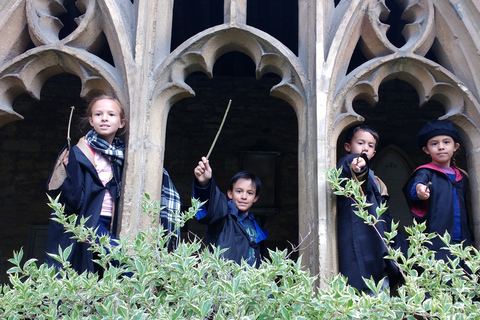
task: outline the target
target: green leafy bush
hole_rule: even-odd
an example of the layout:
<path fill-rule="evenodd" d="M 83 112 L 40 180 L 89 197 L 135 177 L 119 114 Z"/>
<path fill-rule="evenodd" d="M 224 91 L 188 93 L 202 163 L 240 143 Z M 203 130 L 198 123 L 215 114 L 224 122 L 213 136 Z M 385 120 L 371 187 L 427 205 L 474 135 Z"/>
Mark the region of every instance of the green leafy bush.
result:
<path fill-rule="evenodd" d="M 119 240 L 119 245 L 111 247 L 108 237 L 100 237 L 97 244 L 94 231 L 84 227 L 84 221 L 77 222 L 75 216 L 65 216 L 61 205 L 52 198 L 50 205 L 56 212 L 56 219 L 80 241 L 89 242 L 99 255 L 98 262 L 105 270 L 102 278 L 92 273 L 77 274 L 66 261 L 70 249 L 59 253 L 56 257 L 65 267 L 57 271 L 31 259 L 22 265 L 22 252 L 15 253 L 10 261 L 14 266 L 8 270 L 10 283 L 0 289 L 0 319 L 333 319 L 479 319 L 480 314 L 477 298 L 480 294 L 477 275 L 480 264 L 478 251 L 473 248 L 463 248 L 459 245 L 446 245 L 456 258 L 451 261 L 436 261 L 433 254 L 423 245 L 436 235 L 423 234 L 425 227 L 422 223 L 408 228 L 410 247 L 407 257 L 391 249 L 389 258 L 396 260 L 405 276 L 405 284 L 392 296 L 380 290 L 381 285 L 365 279 L 375 296 L 368 296 L 347 285 L 346 278 L 337 274 L 328 279 L 317 279 L 327 283 L 327 290 L 314 288 L 315 278 L 301 264 L 301 258 L 297 261 L 289 260 L 287 251 L 270 251 L 270 259 L 256 269 L 246 264 L 239 265 L 220 258 L 220 249 L 211 253 L 203 248 L 200 240 L 182 241 L 174 252 L 168 252 L 165 245 L 170 234 L 156 227 L 160 209 L 159 203 L 146 195 L 142 210 L 152 218 L 152 227 L 133 237 Z M 376 220 L 365 214 L 366 203 L 359 194 L 357 182 L 339 180 L 339 171 L 332 169 L 326 173 L 335 193 L 351 197 L 357 201 L 357 214 L 364 217 L 367 223 L 375 225 Z M 179 227 L 192 217 L 202 204 L 192 199 L 192 208 L 178 215 Z M 383 236 L 386 246 L 397 231 Z M 472 272 L 467 272 L 459 266 L 462 261 Z M 446 234 L 442 238 L 448 244 L 450 235 Z M 110 262 L 115 260 L 120 262 L 118 267 Z"/>

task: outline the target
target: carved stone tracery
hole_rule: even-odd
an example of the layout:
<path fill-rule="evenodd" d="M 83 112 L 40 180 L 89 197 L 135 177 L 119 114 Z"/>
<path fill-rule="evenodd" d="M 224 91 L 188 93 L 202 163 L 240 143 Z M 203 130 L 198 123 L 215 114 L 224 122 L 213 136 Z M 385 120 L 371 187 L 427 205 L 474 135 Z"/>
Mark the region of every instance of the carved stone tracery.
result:
<path fill-rule="evenodd" d="M 441 119 L 448 119 L 455 123 L 462 134 L 462 141 L 466 147 L 469 163 L 469 172 L 477 174 L 480 170 L 480 159 L 475 153 L 468 150 L 478 150 L 480 142 L 479 114 L 480 104 L 476 97 L 478 90 L 469 90 L 469 85 L 451 71 L 465 70 L 460 73 L 469 84 L 474 83 L 470 80 L 476 76 L 467 76 L 471 71 L 471 64 L 466 62 L 461 68 L 456 55 L 467 61 L 471 47 L 465 45 L 450 47 L 448 42 L 443 43 L 447 37 L 437 35 L 436 28 L 437 22 L 450 21 L 450 29 L 447 33 L 455 34 L 457 29 L 464 31 L 462 23 L 455 24 L 444 15 L 453 10 L 449 5 L 429 0 L 396 1 L 403 7 L 402 19 L 407 21 L 402 33 L 407 43 L 398 49 L 388 40 L 387 33 L 389 26 L 384 23 L 390 11 L 385 1 L 364 1 L 365 12 L 361 35 L 361 48 L 368 61 L 343 77 L 339 74 L 336 89 L 332 95 L 331 132 L 331 143 L 334 144 L 342 131 L 353 124 L 363 122 L 365 118 L 353 109 L 354 100 L 366 100 L 372 107 L 378 102 L 379 88 L 382 83 L 394 79 L 404 80 L 413 86 L 419 95 L 420 107 L 432 100 L 440 102 L 446 110 Z M 425 57 L 436 41 L 435 50 L 439 51 L 442 65 Z M 471 181 L 471 186 L 474 193 L 479 193 L 476 181 Z M 476 223 L 474 227 L 476 236 L 480 235 L 480 226 Z M 479 207 L 478 198 L 472 204 L 476 211 Z M 447 51 L 453 49 L 451 57 Z M 345 69 L 337 68 L 340 73 Z M 458 8 L 453 6 L 457 12 Z"/>

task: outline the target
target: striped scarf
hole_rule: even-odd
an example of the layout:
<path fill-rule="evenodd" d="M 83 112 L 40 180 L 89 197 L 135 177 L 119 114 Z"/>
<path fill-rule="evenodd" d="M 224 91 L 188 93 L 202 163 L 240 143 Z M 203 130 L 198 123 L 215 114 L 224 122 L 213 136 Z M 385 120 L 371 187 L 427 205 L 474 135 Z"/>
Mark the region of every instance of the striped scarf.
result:
<path fill-rule="evenodd" d="M 120 197 L 121 185 L 121 174 L 123 166 L 125 145 L 121 139 L 117 137 L 115 137 L 111 145 L 107 141 L 100 137 L 94 129 L 91 129 L 86 135 L 86 140 L 89 145 L 93 148 L 98 151 L 109 159 L 111 163 L 115 181 L 117 182 L 117 198 Z"/>

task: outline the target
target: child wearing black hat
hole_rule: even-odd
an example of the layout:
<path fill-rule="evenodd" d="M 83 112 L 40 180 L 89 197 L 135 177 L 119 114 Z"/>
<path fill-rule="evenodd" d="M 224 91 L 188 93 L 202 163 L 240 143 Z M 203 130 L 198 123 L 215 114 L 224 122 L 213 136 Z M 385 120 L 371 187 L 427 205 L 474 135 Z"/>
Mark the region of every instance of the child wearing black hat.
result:
<path fill-rule="evenodd" d="M 420 222 L 426 221 L 426 232 L 442 234 L 448 231 L 454 244 L 464 241 L 465 246 L 472 245 L 472 234 L 470 230 L 466 206 L 466 174 L 455 166 L 454 156 L 460 145 L 460 135 L 451 122 L 446 120 L 434 120 L 425 124 L 416 137 L 418 144 L 426 154 L 430 155 L 432 162 L 417 168 L 413 173 L 403 188 L 404 193 L 413 217 Z M 431 241 L 430 249 L 436 252 L 436 259 L 446 259 L 448 251 L 440 249 L 445 246 L 438 236 Z"/>

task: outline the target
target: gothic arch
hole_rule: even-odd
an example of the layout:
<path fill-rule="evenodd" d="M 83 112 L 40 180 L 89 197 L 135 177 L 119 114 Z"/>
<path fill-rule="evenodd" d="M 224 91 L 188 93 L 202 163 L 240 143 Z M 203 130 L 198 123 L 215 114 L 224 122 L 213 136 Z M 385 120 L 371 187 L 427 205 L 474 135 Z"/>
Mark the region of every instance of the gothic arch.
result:
<path fill-rule="evenodd" d="M 27 92 L 33 97 L 38 100 L 40 99 L 40 92 L 45 81 L 49 78 L 61 73 L 70 73 L 74 74 L 80 78 L 82 82 L 82 88 L 81 97 L 87 97 L 100 92 L 117 96 L 126 106 L 122 88 L 117 86 L 119 76 L 116 70 L 107 64 L 102 64 L 92 65 L 92 61 L 101 60 L 94 56 L 88 57 L 66 47 L 62 51 L 53 49 L 45 50 L 41 48 L 31 50 L 28 55 L 22 56 L 15 60 L 6 68 L 1 70 L 0 77 L 0 110 L 6 113 L 10 113 L 11 117 L 0 117 L 0 126 L 10 121 L 24 118 L 14 111 L 12 107 L 13 100 L 21 93 Z"/>
<path fill-rule="evenodd" d="M 378 87 L 380 83 L 396 77 L 401 77 L 415 87 L 421 98 L 421 103 L 433 99 L 442 102 L 448 110 L 446 116 L 451 116 L 462 111 L 477 124 L 478 97 L 477 81 L 473 58 L 476 46 L 473 40 L 479 31 L 472 27 L 474 17 L 469 14 L 475 11 L 472 4 L 464 3 L 451 4 L 426 0 L 415 0 L 407 3 L 397 0 L 403 7 L 402 19 L 407 22 L 401 34 L 405 39 L 405 44 L 400 47 L 394 46 L 386 34 L 390 27 L 385 21 L 392 12 L 383 1 L 362 1 L 342 2 L 333 10 L 343 19 L 337 19 L 331 28 L 337 32 L 329 32 L 327 38 L 327 64 L 331 69 L 327 70 L 335 90 L 329 92 L 329 99 L 333 108 L 328 111 L 328 117 L 334 128 L 331 142 L 336 141 L 339 132 L 350 123 L 364 120 L 351 109 L 351 102 L 356 99 L 365 99 L 373 106 L 378 99 Z M 357 41 L 368 60 L 350 73 L 346 74 L 348 64 L 344 63 L 352 56 Z M 473 36 L 464 38 L 459 45 L 451 46 L 451 40 L 457 33 L 467 33 Z M 439 54 L 439 62 L 433 61 L 424 57 L 432 48 Z M 466 23 L 461 23 L 456 19 L 447 19 L 453 15 L 460 17 Z M 348 122 L 342 126 L 343 120 Z M 340 106 L 342 111 L 337 111 Z"/>
<path fill-rule="evenodd" d="M 133 4 L 128 2 L 119 5 L 114 1 L 107 0 L 103 1 L 83 0 L 76 2 L 81 14 L 75 19 L 78 25 L 76 29 L 61 40 L 58 33 L 63 26 L 57 16 L 66 11 L 60 2 L 47 3 L 37 0 L 25 0 L 25 3 L 18 1 L 11 6 L 7 22 L 14 23 L 20 32 L 9 38 L 17 43 L 6 50 L 0 50 L 0 59 L 12 59 L 0 68 L 0 126 L 11 121 L 22 119 L 22 116 L 14 111 L 12 105 L 13 100 L 21 93 L 26 92 L 38 100 L 43 83 L 50 77 L 65 72 L 77 75 L 82 80 L 82 88 L 81 97 L 88 97 L 95 94 L 102 93 L 111 94 L 117 97 L 128 110 L 128 83 L 127 75 L 133 59 L 132 33 L 124 31 L 132 24 Z M 103 40 L 104 33 L 112 50 L 114 63 L 117 67 L 113 66 L 96 55 Z M 123 18 L 122 24 L 114 18 L 119 16 Z M 33 44 L 34 48 L 28 49 L 28 41 Z"/>
<path fill-rule="evenodd" d="M 333 110 L 334 124 L 345 121 L 352 123 L 358 120 L 363 121 L 353 109 L 352 105 L 353 101 L 360 98 L 369 101 L 373 106 L 378 100 L 378 90 L 381 83 L 396 78 L 406 81 L 416 89 L 420 99 L 420 106 L 431 99 L 441 102 L 446 109 L 445 117 L 461 114 L 476 121 L 478 117 L 479 103 L 465 85 L 454 75 L 447 70 L 424 58 L 416 56 L 409 58 L 398 58 L 393 55 L 371 63 L 346 79 L 341 86 L 342 90 L 336 94 Z"/>
<path fill-rule="evenodd" d="M 405 24 L 401 36 L 405 39 L 401 45 L 395 45 L 392 36 L 387 33 L 392 25 L 387 22 L 393 13 L 384 1 L 364 0 L 340 1 L 332 13 L 339 18 L 332 20 L 326 35 L 325 60 L 326 69 L 322 80 L 329 83 L 330 91 L 326 93 L 327 140 L 330 147 L 330 155 L 327 159 L 327 167 L 334 167 L 337 151 L 337 142 L 340 135 L 346 128 L 365 121 L 365 118 L 354 110 L 353 103 L 358 100 L 364 100 L 373 108 L 379 100 L 379 86 L 389 80 L 398 79 L 403 80 L 414 87 L 419 97 L 419 107 L 424 107 L 430 101 L 437 101 L 446 109 L 441 118 L 451 120 L 461 132 L 463 146 L 465 147 L 470 177 L 478 177 L 480 160 L 478 153 L 480 141 L 480 129 L 478 125 L 480 119 L 478 50 L 479 46 L 473 41 L 479 36 L 478 25 L 478 6 L 468 1 L 459 1 L 454 3 L 428 0 L 394 1 L 403 11 L 398 16 Z M 470 178 L 473 212 L 479 212 L 480 204 L 480 187 L 476 178 Z M 354 51 L 360 49 L 364 60 L 349 71 L 349 64 L 353 58 Z M 480 235 L 479 219 L 477 215 L 474 219 L 474 232 L 476 237 Z M 331 210 L 329 219 L 335 219 L 336 205 L 332 202 L 330 206 Z"/>
<path fill-rule="evenodd" d="M 188 40 L 171 53 L 169 57 L 153 71 L 157 80 L 152 95 L 152 102 L 146 122 L 146 138 L 148 142 L 146 159 L 163 163 L 167 119 L 171 106 L 176 102 L 184 98 L 195 96 L 195 91 L 184 81 L 191 73 L 200 71 L 209 77 L 213 78 L 213 67 L 218 58 L 228 52 L 236 51 L 246 54 L 254 61 L 257 80 L 267 73 L 274 73 L 281 77 L 281 81 L 270 89 L 271 95 L 286 101 L 294 110 L 297 116 L 298 128 L 298 145 L 306 144 L 307 126 L 306 110 L 307 100 L 305 90 L 306 79 L 296 57 L 282 44 L 268 34 L 248 26 L 234 27 L 223 25 L 208 29 Z M 307 156 L 299 154 L 304 150 L 298 147 L 299 174 L 299 190 L 306 190 L 306 179 L 301 177 L 307 175 L 305 168 L 302 164 L 301 159 Z M 298 196 L 299 219 L 308 220 L 299 213 L 305 212 L 306 195 L 302 191 Z M 161 181 L 155 177 L 151 181 L 152 186 L 157 185 L 157 190 Z M 163 121 L 159 126 L 158 121 Z"/>
<path fill-rule="evenodd" d="M 184 81 L 189 74 L 196 71 L 204 72 L 209 78 L 213 77 L 213 65 L 218 58 L 225 53 L 232 51 L 239 51 L 249 56 L 254 62 L 256 66 L 256 79 L 261 78 L 264 74 L 272 72 L 278 75 L 282 78 L 281 82 L 271 89 L 271 94 L 290 103 L 298 115 L 302 113 L 306 103 L 305 85 L 306 79 L 301 66 L 294 55 L 282 44 L 278 40 L 263 32 L 248 26 L 234 26 L 222 25 L 205 30 L 185 42 L 175 50 L 171 54 L 164 62 L 154 70 L 154 78 L 157 79 L 153 96 L 160 103 L 171 104 L 186 96 L 191 96 L 195 94 Z"/>
<path fill-rule="evenodd" d="M 461 133 L 464 146 L 467 154 L 468 170 L 471 176 L 477 176 L 479 169 L 480 158 L 477 152 L 480 146 L 480 129 L 477 124 L 479 119 L 480 104 L 461 81 L 447 70 L 425 59 L 419 58 L 406 58 L 398 59 L 392 58 L 391 60 L 385 59 L 372 67 L 360 70 L 345 86 L 337 98 L 334 110 L 334 131 L 335 142 L 342 131 L 347 127 L 365 120 L 361 115 L 357 114 L 353 108 L 353 100 L 362 99 L 369 101 L 373 107 L 378 101 L 378 91 L 380 84 L 393 78 L 399 78 L 409 83 L 416 89 L 420 99 L 420 107 L 430 100 L 439 101 L 445 108 L 445 113 L 440 119 L 450 119 L 457 127 Z M 476 179 L 469 179 L 473 196 L 472 203 L 473 212 L 477 212 L 480 206 L 479 199 L 476 195 L 480 192 Z M 480 233 L 480 229 L 477 222 L 474 227 L 476 235 Z"/>

